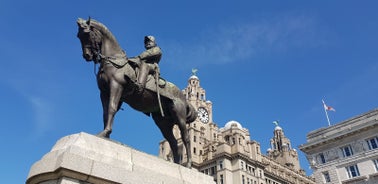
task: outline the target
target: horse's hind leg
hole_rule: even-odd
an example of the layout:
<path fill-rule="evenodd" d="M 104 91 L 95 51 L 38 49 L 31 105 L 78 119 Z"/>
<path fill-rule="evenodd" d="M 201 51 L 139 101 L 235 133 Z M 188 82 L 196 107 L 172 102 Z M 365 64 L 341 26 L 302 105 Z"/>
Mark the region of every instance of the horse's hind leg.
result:
<path fill-rule="evenodd" d="M 191 156 L 190 140 L 186 125 L 186 120 L 185 122 L 186 117 L 185 117 L 181 119 L 183 120 L 179 120 L 178 122 L 178 126 L 180 130 L 181 135 L 183 142 L 183 143 L 185 146 L 186 151 L 187 155 L 187 162 L 186 167 L 191 168 L 192 161 Z"/>
<path fill-rule="evenodd" d="M 178 147 L 176 138 L 174 137 L 173 130 L 173 123 L 165 118 L 161 116 L 160 112 L 156 113 L 152 113 L 152 118 L 154 119 L 155 123 L 159 128 L 164 137 L 169 143 L 173 155 L 173 159 L 175 163 L 179 164 L 180 159 L 178 151 Z"/>
<path fill-rule="evenodd" d="M 172 113 L 173 118 L 178 126 L 180 130 L 182 140 L 186 150 L 187 156 L 187 161 L 186 166 L 189 168 L 191 168 L 192 161 L 191 154 L 190 139 L 186 125 L 186 117 L 187 119 L 186 112 L 186 104 L 181 101 L 177 101 L 179 100 L 175 101 L 173 106 Z"/>

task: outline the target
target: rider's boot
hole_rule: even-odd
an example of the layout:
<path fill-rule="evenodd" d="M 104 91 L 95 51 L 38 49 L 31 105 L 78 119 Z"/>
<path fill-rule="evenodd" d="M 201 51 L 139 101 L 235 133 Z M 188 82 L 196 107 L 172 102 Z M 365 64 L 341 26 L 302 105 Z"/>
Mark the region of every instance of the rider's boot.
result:
<path fill-rule="evenodd" d="M 143 93 L 146 83 L 149 70 L 148 69 L 148 64 L 147 64 L 143 62 L 142 63 L 140 66 L 140 70 L 138 71 L 140 71 L 138 76 L 136 84 L 137 86 L 137 90 L 139 94 Z"/>

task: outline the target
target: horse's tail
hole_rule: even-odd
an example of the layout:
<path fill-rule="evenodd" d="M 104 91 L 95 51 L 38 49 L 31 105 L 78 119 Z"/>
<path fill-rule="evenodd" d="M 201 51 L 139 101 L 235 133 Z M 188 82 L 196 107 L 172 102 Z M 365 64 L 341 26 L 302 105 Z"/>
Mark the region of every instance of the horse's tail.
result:
<path fill-rule="evenodd" d="M 189 103 L 187 103 L 187 109 L 186 107 L 187 112 L 187 116 L 186 121 L 187 124 L 191 123 L 196 120 L 196 119 L 198 115 L 198 114 L 194 107 Z"/>

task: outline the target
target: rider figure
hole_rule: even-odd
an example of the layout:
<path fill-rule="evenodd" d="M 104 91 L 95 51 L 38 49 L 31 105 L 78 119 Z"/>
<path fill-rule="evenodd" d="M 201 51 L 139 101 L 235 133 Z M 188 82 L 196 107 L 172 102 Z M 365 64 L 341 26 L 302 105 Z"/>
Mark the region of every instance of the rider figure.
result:
<path fill-rule="evenodd" d="M 146 50 L 139 55 L 133 58 L 129 58 L 130 60 L 138 65 L 139 69 L 139 73 L 137 77 L 137 84 L 139 89 L 137 90 L 142 91 L 144 90 L 147 81 L 147 77 L 149 73 L 153 73 L 157 71 L 158 67 L 158 64 L 161 58 L 162 54 L 161 50 L 157 45 L 153 36 L 145 36 L 144 39 L 144 45 Z"/>

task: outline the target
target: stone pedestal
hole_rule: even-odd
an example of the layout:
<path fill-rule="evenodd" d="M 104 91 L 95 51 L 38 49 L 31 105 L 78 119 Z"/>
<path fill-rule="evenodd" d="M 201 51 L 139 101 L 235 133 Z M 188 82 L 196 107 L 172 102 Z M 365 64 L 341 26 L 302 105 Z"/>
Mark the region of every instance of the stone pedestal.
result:
<path fill-rule="evenodd" d="M 189 169 L 179 165 L 166 161 L 155 156 L 144 153 L 131 148 L 120 143 L 85 133 L 80 133 L 67 136 L 60 139 L 55 145 L 50 152 L 46 154 L 43 158 L 35 163 L 30 170 L 26 183 L 31 184 L 106 184 L 120 183 L 125 184 L 204 184 L 214 184 L 213 178 L 203 174 L 193 169 Z"/>

